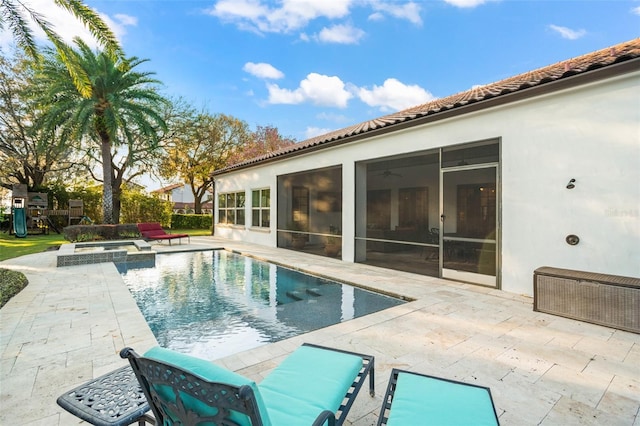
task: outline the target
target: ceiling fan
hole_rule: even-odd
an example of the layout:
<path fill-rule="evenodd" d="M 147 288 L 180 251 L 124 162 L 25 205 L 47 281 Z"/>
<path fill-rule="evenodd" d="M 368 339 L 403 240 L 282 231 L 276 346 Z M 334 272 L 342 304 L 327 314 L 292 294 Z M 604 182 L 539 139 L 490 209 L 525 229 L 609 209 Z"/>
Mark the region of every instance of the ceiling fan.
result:
<path fill-rule="evenodd" d="M 402 177 L 403 175 L 399 173 L 392 172 L 392 171 L 388 169 L 386 170 L 385 170 L 381 173 L 379 175 L 386 179 L 386 178 L 393 177 Z"/>

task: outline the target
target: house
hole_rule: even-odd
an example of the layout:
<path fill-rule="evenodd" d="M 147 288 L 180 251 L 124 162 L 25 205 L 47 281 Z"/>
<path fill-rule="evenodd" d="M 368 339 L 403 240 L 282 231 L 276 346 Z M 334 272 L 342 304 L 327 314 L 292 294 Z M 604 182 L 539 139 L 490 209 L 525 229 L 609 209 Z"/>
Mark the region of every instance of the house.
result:
<path fill-rule="evenodd" d="M 153 191 L 150 193 L 166 201 L 172 202 L 172 209 L 174 214 L 191 214 L 195 213 L 195 199 L 192 191 L 189 185 L 177 183 L 175 183 Z M 202 214 L 212 214 L 213 204 L 212 200 L 213 196 L 212 192 L 207 192 L 202 204 Z"/>
<path fill-rule="evenodd" d="M 216 195 L 214 219 L 216 236 L 324 255 L 328 240 L 337 240 L 341 249 L 337 255 L 344 262 L 357 262 L 482 285 L 514 293 L 533 295 L 532 279 L 535 269 L 544 266 L 636 277 L 640 276 L 640 38 L 607 48 L 319 136 L 214 173 Z"/>

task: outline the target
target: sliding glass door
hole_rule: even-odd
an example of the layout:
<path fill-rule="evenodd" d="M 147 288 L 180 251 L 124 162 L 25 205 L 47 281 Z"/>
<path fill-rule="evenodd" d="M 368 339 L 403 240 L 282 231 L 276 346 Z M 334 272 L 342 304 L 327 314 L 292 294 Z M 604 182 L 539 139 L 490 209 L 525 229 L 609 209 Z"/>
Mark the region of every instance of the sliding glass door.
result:
<path fill-rule="evenodd" d="M 356 168 L 356 210 L 355 261 L 382 267 L 495 287 L 499 287 L 499 187 L 500 143 L 495 139 L 373 160 L 358 164 Z"/>

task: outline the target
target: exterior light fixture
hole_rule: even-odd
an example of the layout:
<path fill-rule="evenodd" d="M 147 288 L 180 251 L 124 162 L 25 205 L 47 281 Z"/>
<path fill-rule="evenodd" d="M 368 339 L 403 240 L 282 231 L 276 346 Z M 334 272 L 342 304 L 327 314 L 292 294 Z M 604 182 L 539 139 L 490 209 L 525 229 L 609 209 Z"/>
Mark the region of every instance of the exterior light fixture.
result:
<path fill-rule="evenodd" d="M 566 187 L 568 189 L 574 189 L 575 187 L 575 185 L 576 179 L 572 178 L 569 182 Z"/>
<path fill-rule="evenodd" d="M 568 244 L 573 246 L 577 245 L 580 241 L 579 237 L 577 235 L 571 234 L 569 236 L 568 234 L 565 240 L 567 243 Z"/>

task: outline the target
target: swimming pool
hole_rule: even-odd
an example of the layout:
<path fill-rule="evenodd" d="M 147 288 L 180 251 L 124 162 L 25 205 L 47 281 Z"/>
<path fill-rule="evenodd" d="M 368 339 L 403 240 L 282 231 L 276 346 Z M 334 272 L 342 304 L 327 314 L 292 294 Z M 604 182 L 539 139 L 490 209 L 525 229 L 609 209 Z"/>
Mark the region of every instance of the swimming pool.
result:
<path fill-rule="evenodd" d="M 138 269 L 126 264 L 116 265 L 160 345 L 164 347 L 207 359 L 215 359 L 355 318 L 404 303 L 404 301 L 282 267 L 222 250 L 158 254 L 155 267 Z"/>

